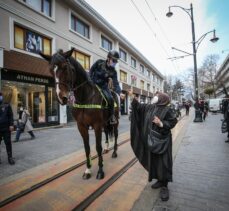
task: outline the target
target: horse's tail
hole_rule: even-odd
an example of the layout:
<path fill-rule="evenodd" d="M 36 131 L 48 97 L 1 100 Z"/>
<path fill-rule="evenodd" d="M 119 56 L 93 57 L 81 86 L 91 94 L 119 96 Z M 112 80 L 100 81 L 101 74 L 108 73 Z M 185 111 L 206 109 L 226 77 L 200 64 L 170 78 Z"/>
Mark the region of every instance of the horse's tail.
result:
<path fill-rule="evenodd" d="M 107 128 L 108 132 L 108 136 L 110 137 L 111 140 L 114 136 L 114 125 L 111 125 L 109 122 Z"/>

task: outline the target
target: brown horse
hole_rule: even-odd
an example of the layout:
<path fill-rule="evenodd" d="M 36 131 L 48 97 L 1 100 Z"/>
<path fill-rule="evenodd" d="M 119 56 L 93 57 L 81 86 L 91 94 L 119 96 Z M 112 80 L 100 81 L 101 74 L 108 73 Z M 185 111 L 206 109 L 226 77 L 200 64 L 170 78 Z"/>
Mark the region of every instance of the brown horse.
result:
<path fill-rule="evenodd" d="M 115 128 L 115 136 L 117 137 L 118 130 L 117 131 L 118 124 L 114 127 L 110 127 L 108 123 L 108 110 L 106 109 L 107 105 L 102 93 L 95 84 L 92 83 L 83 67 L 71 56 L 74 49 L 66 52 L 59 51 L 52 56 L 48 56 L 41 53 L 39 54 L 50 63 L 50 70 L 55 80 L 55 85 L 58 102 L 62 105 L 66 105 L 70 99 L 74 101 L 72 112 L 77 124 L 80 133 L 83 139 L 86 156 L 86 163 L 87 167 L 83 175 L 83 179 L 89 179 L 91 176 L 91 160 L 89 140 L 89 135 L 88 131 L 90 126 L 94 129 L 96 141 L 96 148 L 98 156 L 98 164 L 99 168 L 96 179 L 103 179 L 104 177 L 103 165 L 102 146 L 102 128 L 107 134 L 110 128 L 111 129 Z M 114 151 L 112 157 L 117 157 L 116 151 L 117 149 L 117 138 L 116 139 L 116 146 L 114 146 Z M 116 107 L 116 116 L 118 113 Z"/>

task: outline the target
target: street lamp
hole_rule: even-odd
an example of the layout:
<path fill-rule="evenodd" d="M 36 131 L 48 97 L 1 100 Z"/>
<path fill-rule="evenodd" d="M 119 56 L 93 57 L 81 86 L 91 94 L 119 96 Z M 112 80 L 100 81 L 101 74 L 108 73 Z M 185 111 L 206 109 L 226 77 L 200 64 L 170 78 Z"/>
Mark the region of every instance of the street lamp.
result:
<path fill-rule="evenodd" d="M 196 53 L 199 46 L 202 41 L 206 36 L 208 34 L 213 32 L 213 38 L 209 41 L 214 42 L 218 41 L 219 38 L 215 36 L 215 30 L 210 31 L 201 36 L 196 42 L 195 37 L 195 31 L 193 13 L 193 7 L 191 3 L 189 9 L 184 8 L 180 6 L 175 5 L 173 6 L 169 6 L 169 10 L 166 15 L 168 17 L 170 17 L 174 14 L 171 12 L 171 8 L 179 8 L 186 12 L 189 16 L 191 20 L 192 36 L 193 53 L 192 54 L 185 52 L 185 53 L 189 55 L 193 55 L 194 67 L 194 71 L 195 89 L 195 99 L 197 103 L 199 95 L 198 92 L 198 87 L 197 68 L 197 64 Z M 197 110 L 196 109 L 194 122 L 202 122 L 202 117 L 201 113 Z M 177 48 L 176 50 L 178 50 Z M 179 51 L 181 51 L 180 49 Z"/>

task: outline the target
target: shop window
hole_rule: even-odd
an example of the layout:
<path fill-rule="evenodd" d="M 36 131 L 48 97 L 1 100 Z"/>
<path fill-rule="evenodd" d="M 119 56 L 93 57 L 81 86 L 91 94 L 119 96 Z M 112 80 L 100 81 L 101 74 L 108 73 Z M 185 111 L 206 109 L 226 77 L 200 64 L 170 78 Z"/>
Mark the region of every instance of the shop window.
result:
<path fill-rule="evenodd" d="M 15 48 L 24 49 L 24 30 L 22 28 L 16 27 L 15 28 Z"/>
<path fill-rule="evenodd" d="M 144 90 L 144 81 L 141 80 L 140 83 L 140 89 Z"/>
<path fill-rule="evenodd" d="M 86 71 L 89 71 L 90 67 L 90 56 L 87 55 L 77 51 L 74 51 L 72 55 L 73 57 L 74 58 L 79 62 Z"/>
<path fill-rule="evenodd" d="M 131 85 L 136 87 L 137 85 L 137 77 L 133 75 L 131 75 Z"/>
<path fill-rule="evenodd" d="M 58 103 L 55 92 L 54 88 L 48 87 L 48 94 L 44 85 L 40 85 L 27 83 L 18 82 L 2 80 L 2 91 L 7 102 L 11 104 L 14 116 L 14 119 L 18 119 L 18 111 L 21 106 L 27 107 L 30 113 L 31 121 L 34 124 L 39 124 L 49 122 L 58 122 Z"/>
<path fill-rule="evenodd" d="M 120 71 L 120 80 L 123 82 L 127 83 L 127 73 L 123 71 Z"/>
<path fill-rule="evenodd" d="M 51 55 L 51 39 L 50 39 L 39 34 L 29 30 L 17 25 L 15 25 L 14 28 L 14 47 L 18 49 L 24 50 L 30 52 L 38 54 L 40 52 L 45 53 L 43 54 Z"/>
<path fill-rule="evenodd" d="M 51 0 L 23 0 L 23 1 L 34 9 L 45 14 L 47 16 L 51 17 Z"/>
<path fill-rule="evenodd" d="M 50 87 L 48 89 L 48 122 L 54 122 L 58 121 L 58 102 L 56 98 L 56 96 L 55 89 Z"/>
<path fill-rule="evenodd" d="M 119 48 L 120 59 L 126 62 L 127 60 L 127 54 L 124 50 L 120 49 Z"/>
<path fill-rule="evenodd" d="M 101 36 L 101 47 L 107 50 L 108 51 L 112 50 L 112 42 L 106 38 L 102 35 Z"/>
<path fill-rule="evenodd" d="M 90 39 L 90 29 L 89 25 L 88 25 L 83 21 L 77 17 L 72 14 L 71 15 L 71 29 L 83 36 L 87 38 L 88 39 Z"/>
<path fill-rule="evenodd" d="M 132 56 L 131 58 L 131 66 L 135 68 L 136 68 L 136 61 Z"/>
<path fill-rule="evenodd" d="M 144 66 L 140 64 L 140 73 L 143 74 L 144 74 Z"/>
<path fill-rule="evenodd" d="M 147 83 L 147 91 L 150 91 L 150 84 Z"/>

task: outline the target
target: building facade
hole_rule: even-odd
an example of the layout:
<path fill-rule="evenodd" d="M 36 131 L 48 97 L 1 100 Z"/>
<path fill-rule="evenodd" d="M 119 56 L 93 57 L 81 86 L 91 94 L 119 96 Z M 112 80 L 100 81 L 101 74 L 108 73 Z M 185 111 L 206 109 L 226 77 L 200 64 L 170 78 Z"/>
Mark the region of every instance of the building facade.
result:
<path fill-rule="evenodd" d="M 216 97 L 219 98 L 224 98 L 226 94 L 224 89 L 223 86 L 224 86 L 228 94 L 229 94 L 229 53 L 228 55 L 220 67 L 216 74 L 215 78 L 217 87 L 216 88 Z"/>
<path fill-rule="evenodd" d="M 73 47 L 76 49 L 73 54 L 74 59 L 78 60 L 87 72 L 94 62 L 99 59 L 106 59 L 107 53 L 113 49 L 118 50 L 121 58 L 119 63 L 120 67 L 118 74 L 119 79 L 122 90 L 127 96 L 127 92 L 132 86 L 135 94 L 138 94 L 142 102 L 149 103 L 155 92 L 163 90 L 163 76 L 136 48 L 115 29 L 100 15 L 83 0 L 11 0 L 13 1 L 0 0 L 0 28 L 1 34 L 0 44 L 3 63 L 1 69 L 1 88 L 7 100 L 11 103 L 15 118 L 20 104 L 29 108 L 34 125 L 39 127 L 45 125 L 64 123 L 71 120 L 70 109 L 68 106 L 60 106 L 57 102 L 55 92 L 55 85 L 47 64 L 38 54 L 40 51 L 45 54 L 51 55 L 59 49 L 66 51 Z M 128 96 L 121 103 L 121 114 L 128 114 L 129 97 Z"/>

